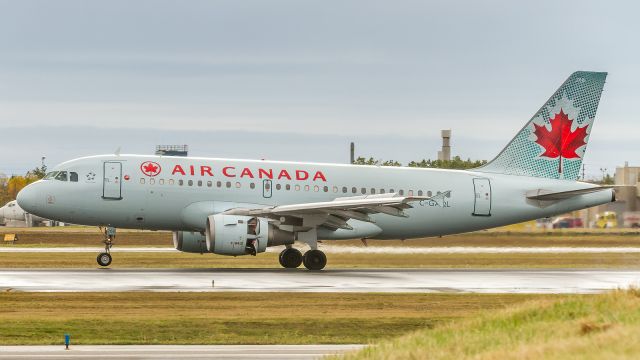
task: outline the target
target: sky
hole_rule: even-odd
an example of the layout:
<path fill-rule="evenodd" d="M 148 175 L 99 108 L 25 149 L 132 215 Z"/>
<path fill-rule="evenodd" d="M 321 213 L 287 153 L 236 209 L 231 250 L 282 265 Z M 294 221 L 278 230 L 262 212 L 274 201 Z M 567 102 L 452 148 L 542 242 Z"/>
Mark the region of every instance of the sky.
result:
<path fill-rule="evenodd" d="M 436 157 L 441 144 L 440 129 L 452 129 L 452 154 L 471 159 L 492 159 L 574 70 L 608 71 L 609 73 L 584 162 L 587 177 L 597 178 L 623 164 L 640 165 L 638 146 L 640 83 L 638 2 L 566 1 L 279 1 L 83 1 L 0 1 L 0 173 L 21 174 L 39 165 L 43 155 L 48 166 L 76 157 L 115 152 L 152 154 L 157 144 L 189 144 L 191 155 L 201 156 L 345 163 L 349 157 L 349 142 L 356 142 L 356 155 L 403 162 Z"/>

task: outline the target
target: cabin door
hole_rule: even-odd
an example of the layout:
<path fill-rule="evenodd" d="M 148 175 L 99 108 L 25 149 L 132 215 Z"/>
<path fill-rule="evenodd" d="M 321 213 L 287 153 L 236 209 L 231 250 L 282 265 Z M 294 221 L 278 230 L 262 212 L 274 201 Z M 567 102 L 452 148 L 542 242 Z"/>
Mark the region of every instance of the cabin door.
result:
<path fill-rule="evenodd" d="M 491 216 L 491 189 L 490 180 L 485 178 L 475 178 L 473 179 L 475 198 L 473 216 Z"/>
<path fill-rule="evenodd" d="M 105 162 L 103 170 L 104 171 L 103 182 L 103 199 L 120 200 L 122 199 L 122 162 Z"/>

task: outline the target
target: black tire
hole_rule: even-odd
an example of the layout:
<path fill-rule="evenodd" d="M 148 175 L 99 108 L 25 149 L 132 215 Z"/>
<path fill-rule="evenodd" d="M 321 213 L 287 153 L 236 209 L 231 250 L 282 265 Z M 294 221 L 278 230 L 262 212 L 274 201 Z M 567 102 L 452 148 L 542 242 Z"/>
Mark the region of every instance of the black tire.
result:
<path fill-rule="evenodd" d="M 315 271 L 322 270 L 326 266 L 327 260 L 326 255 L 322 251 L 318 250 L 309 250 L 304 254 L 303 261 L 305 267 L 310 270 Z"/>
<path fill-rule="evenodd" d="M 282 251 L 279 256 L 279 261 L 281 265 L 285 268 L 296 268 L 300 266 L 303 262 L 303 258 L 302 253 L 298 250 L 294 248 L 289 248 Z"/>
<path fill-rule="evenodd" d="M 110 265 L 112 261 L 112 258 L 110 254 L 108 253 L 100 253 L 97 257 L 97 261 L 99 265 L 105 267 Z"/>

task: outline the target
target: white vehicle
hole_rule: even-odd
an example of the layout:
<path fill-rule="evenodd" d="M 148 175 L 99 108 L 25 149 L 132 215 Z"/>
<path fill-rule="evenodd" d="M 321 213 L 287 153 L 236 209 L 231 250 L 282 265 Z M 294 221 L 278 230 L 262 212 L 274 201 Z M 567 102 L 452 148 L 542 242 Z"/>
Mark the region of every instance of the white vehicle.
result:
<path fill-rule="evenodd" d="M 105 155 L 80 158 L 60 164 L 42 180 L 28 186 L 17 195 L 19 204 L 32 213 L 59 221 L 98 226 L 171 230 L 176 249 L 187 252 L 212 253 L 234 256 L 263 253 L 268 246 L 286 245 L 280 256 L 280 264 L 286 268 L 296 268 L 302 263 L 311 271 L 325 268 L 327 258 L 318 248 L 317 240 L 366 239 L 404 239 L 452 234 L 489 228 L 557 215 L 614 201 L 614 191 L 610 188 L 576 181 L 607 73 L 577 72 L 570 76 L 495 159 L 483 167 L 466 171 L 454 170 L 207 158 L 192 158 L 137 155 Z M 106 241 L 105 252 L 98 255 L 98 264 L 105 266 L 111 264 L 110 241 Z M 307 244 L 311 248 L 303 254 L 291 245 L 296 241 Z"/>

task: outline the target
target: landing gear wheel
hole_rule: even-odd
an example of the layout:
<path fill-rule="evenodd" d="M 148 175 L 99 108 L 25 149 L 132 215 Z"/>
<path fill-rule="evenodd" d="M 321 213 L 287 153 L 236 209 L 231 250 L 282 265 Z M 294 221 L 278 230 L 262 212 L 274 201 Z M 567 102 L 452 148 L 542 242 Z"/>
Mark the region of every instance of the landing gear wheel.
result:
<path fill-rule="evenodd" d="M 321 270 L 326 266 L 327 260 L 326 255 L 322 251 L 318 250 L 309 250 L 304 254 L 303 261 L 305 267 L 310 270 L 316 271 Z"/>
<path fill-rule="evenodd" d="M 279 256 L 279 261 L 281 265 L 285 268 L 296 268 L 300 266 L 303 262 L 303 258 L 302 253 L 298 250 L 294 248 L 289 248 L 282 251 Z"/>
<path fill-rule="evenodd" d="M 100 266 L 104 266 L 105 267 L 110 265 L 112 261 L 112 258 L 110 254 L 105 252 L 106 253 L 100 253 L 97 257 L 97 261 Z"/>

